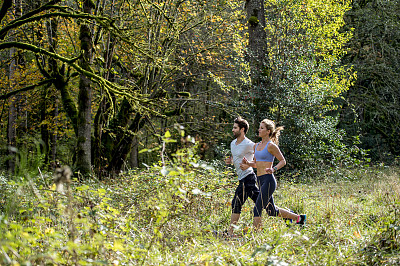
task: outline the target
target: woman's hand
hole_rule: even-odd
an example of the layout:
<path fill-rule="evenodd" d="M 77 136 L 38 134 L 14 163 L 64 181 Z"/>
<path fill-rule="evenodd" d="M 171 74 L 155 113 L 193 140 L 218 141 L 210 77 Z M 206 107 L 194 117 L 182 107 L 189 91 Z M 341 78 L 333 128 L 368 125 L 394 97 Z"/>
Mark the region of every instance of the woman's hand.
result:
<path fill-rule="evenodd" d="M 271 168 L 266 168 L 265 170 L 267 175 L 268 174 L 272 174 L 276 171 L 274 169 L 270 167 Z"/>

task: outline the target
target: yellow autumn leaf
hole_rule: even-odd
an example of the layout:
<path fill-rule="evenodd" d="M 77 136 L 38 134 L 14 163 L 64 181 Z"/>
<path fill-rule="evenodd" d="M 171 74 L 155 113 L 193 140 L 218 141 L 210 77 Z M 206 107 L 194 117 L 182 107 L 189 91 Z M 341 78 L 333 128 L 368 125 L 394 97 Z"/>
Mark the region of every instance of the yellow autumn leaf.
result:
<path fill-rule="evenodd" d="M 52 228 L 46 228 L 45 230 L 45 234 L 53 234 L 54 233 L 54 229 Z"/>
<path fill-rule="evenodd" d="M 115 241 L 113 246 L 114 248 L 114 250 L 118 251 L 122 251 L 124 250 L 124 246 L 123 246 L 122 242 L 118 241 Z"/>

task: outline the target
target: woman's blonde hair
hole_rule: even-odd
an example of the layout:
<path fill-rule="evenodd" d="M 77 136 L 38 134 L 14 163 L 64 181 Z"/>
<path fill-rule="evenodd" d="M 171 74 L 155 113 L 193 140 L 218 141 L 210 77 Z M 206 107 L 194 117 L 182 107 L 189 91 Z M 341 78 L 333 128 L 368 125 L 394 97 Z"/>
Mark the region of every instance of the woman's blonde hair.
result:
<path fill-rule="evenodd" d="M 266 127 L 267 130 L 270 130 L 270 134 L 269 136 L 272 141 L 273 142 L 277 145 L 279 145 L 279 141 L 280 131 L 284 129 L 284 127 L 282 126 L 276 127 L 274 122 L 273 121 L 268 119 L 265 119 L 261 121 Z"/>

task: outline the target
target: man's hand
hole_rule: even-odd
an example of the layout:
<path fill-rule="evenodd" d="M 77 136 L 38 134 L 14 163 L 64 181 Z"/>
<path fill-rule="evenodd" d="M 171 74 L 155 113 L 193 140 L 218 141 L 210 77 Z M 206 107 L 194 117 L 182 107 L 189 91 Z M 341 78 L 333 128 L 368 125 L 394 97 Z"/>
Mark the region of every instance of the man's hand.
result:
<path fill-rule="evenodd" d="M 240 165 L 240 168 L 243 170 L 245 170 L 249 168 L 250 166 L 248 161 L 244 156 Z"/>
<path fill-rule="evenodd" d="M 245 164 L 241 163 L 240 166 L 241 169 L 244 170 L 248 169 L 250 166 L 247 164 Z"/>

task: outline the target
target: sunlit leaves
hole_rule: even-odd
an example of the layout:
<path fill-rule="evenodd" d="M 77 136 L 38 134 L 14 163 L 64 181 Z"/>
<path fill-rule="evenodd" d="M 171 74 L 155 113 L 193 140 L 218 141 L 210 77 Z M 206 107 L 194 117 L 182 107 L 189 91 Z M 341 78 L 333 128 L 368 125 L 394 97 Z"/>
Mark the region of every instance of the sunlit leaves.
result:
<path fill-rule="evenodd" d="M 351 70 L 339 66 L 341 57 L 347 52 L 343 47 L 351 36 L 351 31 L 340 31 L 344 24 L 344 14 L 349 8 L 349 2 L 338 3 L 328 0 L 323 2 L 310 0 L 301 2 L 295 1 L 273 1 L 269 2 L 268 30 L 272 33 L 268 38 L 270 44 L 269 49 L 269 54 L 271 62 L 272 73 L 271 73 L 274 86 L 279 87 L 278 91 L 295 90 L 299 89 L 302 93 L 297 101 L 309 101 L 316 107 L 330 109 L 331 105 L 326 101 L 329 97 L 331 101 L 350 86 L 352 81 Z M 278 101 L 282 102 L 278 96 Z"/>
<path fill-rule="evenodd" d="M 315 160 L 320 160 L 320 165 L 327 164 L 337 165 L 341 158 L 349 159 L 350 149 L 346 150 L 341 140 L 344 132 L 336 130 L 337 119 L 329 116 L 338 108 L 336 99 L 352 85 L 356 76 L 354 71 L 351 67 L 341 65 L 341 60 L 347 52 L 346 44 L 352 36 L 352 30 L 344 27 L 344 15 L 350 8 L 351 1 L 338 2 L 329 0 L 319 1 L 312 0 L 298 1 L 271 0 L 266 2 L 267 60 L 265 68 L 257 70 L 266 85 L 258 85 L 252 88 L 245 96 L 246 103 L 253 108 L 253 116 L 258 119 L 271 118 L 288 129 L 281 134 L 284 139 L 281 143 L 282 148 L 286 154 L 288 161 L 293 161 L 296 167 L 305 166 L 315 167 Z"/>

